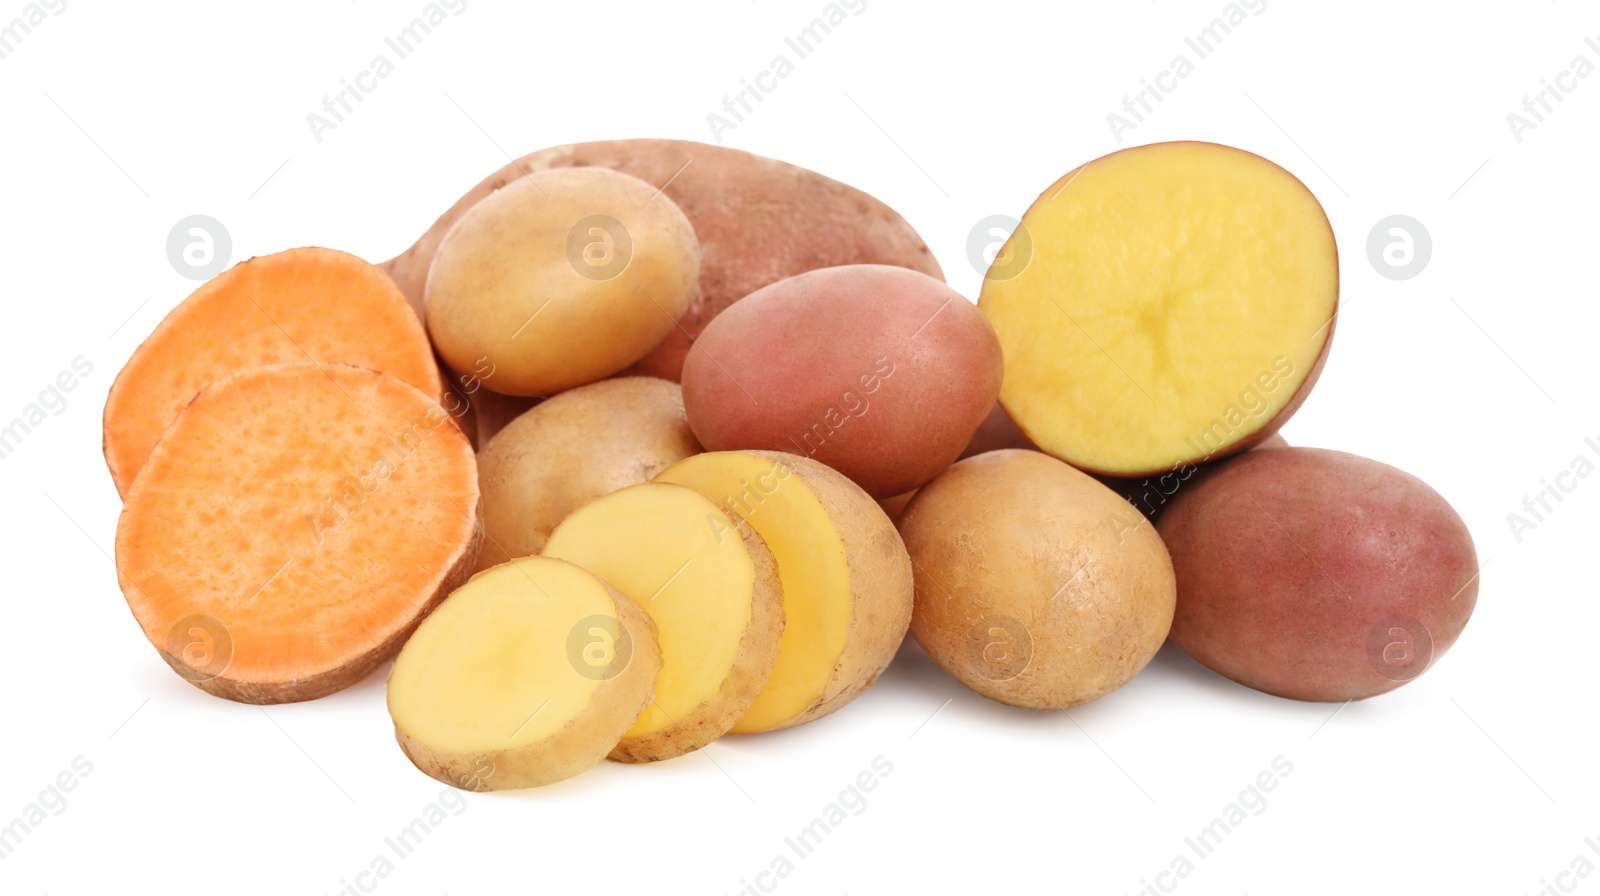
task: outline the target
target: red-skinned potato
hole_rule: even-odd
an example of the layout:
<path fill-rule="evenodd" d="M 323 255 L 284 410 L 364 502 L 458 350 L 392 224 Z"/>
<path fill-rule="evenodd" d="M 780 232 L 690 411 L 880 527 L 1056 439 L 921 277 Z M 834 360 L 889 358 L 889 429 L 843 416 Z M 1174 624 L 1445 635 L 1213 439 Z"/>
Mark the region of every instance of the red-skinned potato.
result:
<path fill-rule="evenodd" d="M 741 298 L 766 285 L 806 271 L 838 265 L 865 263 L 897 265 L 943 279 L 942 271 L 924 241 L 898 213 L 870 195 L 807 169 L 731 148 L 679 140 L 627 139 L 556 146 L 513 160 L 471 189 L 436 221 L 409 250 L 381 265 L 420 311 L 423 287 L 435 254 L 447 230 L 474 205 L 497 190 L 529 174 L 550 169 L 582 167 L 612 168 L 655 185 L 687 215 L 701 244 L 699 294 L 658 347 L 632 368 L 631 372 L 677 381 L 691 343 L 714 317 Z"/>
<path fill-rule="evenodd" d="M 708 450 L 777 450 L 808 456 L 843 473 L 876 498 L 892 497 L 929 481 L 956 460 L 994 404 L 1001 380 L 1001 354 L 992 329 L 973 305 L 942 282 L 910 270 L 882 265 L 849 265 L 809 272 L 760 289 L 724 312 L 700 335 L 684 366 L 684 404 L 691 430 Z"/>
<path fill-rule="evenodd" d="M 1237 682 L 1282 697 L 1318 701 L 1357 700 L 1390 691 L 1420 675 L 1455 642 L 1475 607 L 1479 566 L 1470 532 L 1452 507 L 1422 480 L 1385 464 L 1346 453 L 1312 448 L 1286 448 L 1245 453 L 1178 494 L 1157 525 L 1171 553 L 1178 584 L 1178 603 L 1170 640 L 1200 663 Z"/>

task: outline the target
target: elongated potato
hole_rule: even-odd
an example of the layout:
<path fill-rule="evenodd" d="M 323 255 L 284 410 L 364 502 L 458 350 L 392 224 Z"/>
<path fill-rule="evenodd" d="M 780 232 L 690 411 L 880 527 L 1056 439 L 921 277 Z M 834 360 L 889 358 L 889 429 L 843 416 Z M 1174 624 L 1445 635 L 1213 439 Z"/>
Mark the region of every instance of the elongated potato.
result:
<path fill-rule="evenodd" d="M 480 572 L 446 599 L 422 624 L 400 652 L 388 681 L 388 706 L 402 750 L 421 771 L 451 786 L 469 790 L 499 790 L 541 786 L 569 778 L 600 763 L 650 702 L 661 659 L 653 622 L 637 604 L 597 577 L 567 562 L 532 556 Z"/>
<path fill-rule="evenodd" d="M 786 621 L 776 664 L 766 687 L 731 731 L 751 733 L 794 726 L 832 713 L 864 692 L 891 661 L 909 626 L 912 598 L 911 563 L 899 536 L 881 509 L 866 493 L 839 473 L 809 458 L 775 452 L 746 451 L 700 454 L 682 461 L 659 474 L 655 480 L 689 486 L 714 498 L 748 522 L 776 557 L 783 590 Z"/>
<path fill-rule="evenodd" d="M 923 240 L 898 213 L 868 194 L 804 168 L 727 147 L 678 140 L 628 139 L 556 146 L 514 160 L 479 183 L 451 207 L 406 252 L 382 265 L 420 309 L 424 284 L 441 240 L 454 223 L 487 196 L 527 174 L 570 167 L 598 167 L 622 171 L 657 187 L 683 210 L 698 236 L 702 252 L 699 292 L 678 324 L 635 368 L 637 373 L 678 380 L 689 347 L 715 315 L 758 288 L 806 271 L 845 264 L 886 264 L 909 268 L 942 279 L 941 269 Z"/>
<path fill-rule="evenodd" d="M 349 366 L 304 364 L 261 367 L 234 374 L 205 388 L 168 428 L 133 481 L 116 530 L 117 575 L 133 615 L 164 660 L 189 682 L 217 696 L 252 704 L 312 700 L 351 684 L 394 655 L 418 621 L 473 570 L 482 536 L 478 518 L 479 490 L 471 446 L 435 399 L 388 375 Z"/>
<path fill-rule="evenodd" d="M 701 450 L 685 420 L 680 386 L 647 376 L 608 380 L 564 392 L 524 413 L 489 441 L 478 457 L 487 538 L 478 568 L 493 566 L 512 558 L 540 553 L 555 526 L 572 512 L 597 497 L 630 485 L 645 482 L 667 467 Z"/>
<path fill-rule="evenodd" d="M 423 292 L 427 329 L 439 353 L 457 373 L 474 373 L 487 389 L 522 397 L 549 395 L 615 374 L 641 358 L 671 330 L 698 288 L 699 248 L 692 226 L 673 202 L 644 181 L 615 171 L 597 168 L 546 172 L 509 183 L 462 215 L 440 243 Z"/>
<path fill-rule="evenodd" d="M 577 510 L 554 529 L 543 555 L 571 561 L 597 575 L 633 599 L 652 617 L 658 630 L 663 661 L 653 701 L 609 755 L 618 761 L 641 762 L 668 759 L 701 748 L 730 730 L 755 700 L 773 672 L 783 628 L 783 593 L 775 558 L 751 526 L 710 498 L 688 487 L 665 483 L 645 483 L 610 493 Z"/>

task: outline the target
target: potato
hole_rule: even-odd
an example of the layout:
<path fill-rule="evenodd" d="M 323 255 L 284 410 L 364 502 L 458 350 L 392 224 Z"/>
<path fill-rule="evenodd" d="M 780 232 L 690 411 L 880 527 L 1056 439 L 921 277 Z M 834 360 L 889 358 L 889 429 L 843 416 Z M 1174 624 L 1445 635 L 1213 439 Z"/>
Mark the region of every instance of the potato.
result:
<path fill-rule="evenodd" d="M 937 279 L 901 268 L 879 265 L 850 265 L 807 272 L 756 291 L 712 321 L 691 350 L 683 370 L 685 410 L 695 435 L 708 450 L 767 449 L 809 456 L 843 473 L 875 497 L 890 497 L 926 483 L 956 460 L 994 404 L 1000 388 L 1001 355 L 994 333 L 974 306 Z"/>
<path fill-rule="evenodd" d="M 1305 400 L 1323 365 L 1333 332 L 1340 283 L 1334 232 L 1317 200 L 1295 176 L 1257 155 L 1217 144 L 1177 141 L 1122 149 L 1070 172 L 1048 188 L 1025 214 L 983 283 L 978 305 L 996 329 L 1006 357 L 1001 403 L 1024 435 L 1041 449 L 1089 472 L 1140 478 L 1246 450 L 1278 429 Z"/>
<path fill-rule="evenodd" d="M 1310 448 L 1287 448 L 1244 454 L 1177 496 L 1157 524 L 1171 551 L 1180 593 L 1171 640 L 1198 662 L 1241 684 L 1283 697 L 1319 701 L 1346 701 L 1388 692 L 1421 674 L 1456 641 L 1476 605 L 1478 564 L 1471 534 L 1451 506 L 1423 481 L 1383 463 L 1340 452 Z"/>
<path fill-rule="evenodd" d="M 477 565 L 481 570 L 513 558 L 541 553 L 553 528 L 572 512 L 596 498 L 626 486 L 645 482 L 672 464 L 701 451 L 684 418 L 680 386 L 650 377 L 628 377 L 599 382 L 565 392 L 535 406 L 489 440 L 477 458 L 487 537 Z"/>
<path fill-rule="evenodd" d="M 1195 464 L 1183 464 L 1176 469 L 1162 474 L 1138 478 L 1127 478 L 1100 476 L 1095 477 L 1108 487 L 1122 495 L 1148 519 L 1157 520 L 1180 490 L 1190 489 L 1225 465 L 1229 459 Z M 1290 447 L 1288 442 L 1279 434 L 1275 433 L 1248 450 L 1255 451 Z"/>
<path fill-rule="evenodd" d="M 437 351 L 456 372 L 473 374 L 490 390 L 520 396 L 548 395 L 612 375 L 638 360 L 672 330 L 698 288 L 699 248 L 692 226 L 672 201 L 646 182 L 608 169 L 567 169 L 539 174 L 511 182 L 464 213 L 441 241 L 424 289 L 425 320 Z"/>
<path fill-rule="evenodd" d="M 784 596 L 785 625 L 775 666 L 766 687 L 731 731 L 750 733 L 794 726 L 835 712 L 865 691 L 889 664 L 902 642 L 910 620 L 913 588 L 910 560 L 898 534 L 875 502 L 845 477 L 814 460 L 778 452 L 748 451 L 701 454 L 678 463 L 659 474 L 655 480 L 688 486 L 714 498 L 750 524 L 776 558 Z"/>
<path fill-rule="evenodd" d="M 962 684 L 993 701 L 1030 709 L 1062 709 L 1091 701 L 1121 687 L 1150 661 L 1163 643 L 1174 615 L 1175 585 L 1172 565 L 1157 532 L 1117 495 L 1085 474 L 1041 452 L 1005 448 L 960 461 L 915 494 L 898 524 L 916 571 L 916 603 L 910 630 L 931 658 Z"/>
<path fill-rule="evenodd" d="M 568 562 L 531 556 L 479 573 L 450 595 L 419 627 L 402 648 L 388 679 L 388 706 L 402 750 L 421 771 L 451 786 L 476 791 L 542 786 L 571 777 L 601 762 L 649 704 L 662 660 L 652 620 L 637 604 L 600 579 Z"/>
<path fill-rule="evenodd" d="M 669 483 L 647 483 L 628 487 L 599 498 L 570 515 L 553 531 L 543 555 L 570 561 L 598 575 L 644 608 L 656 624 L 663 660 L 652 703 L 610 753 L 612 759 L 639 763 L 667 759 L 699 749 L 730 730 L 749 708 L 767 682 L 777 660 L 783 623 L 783 593 L 775 558 L 751 526 L 699 491 Z"/>
<path fill-rule="evenodd" d="M 898 214 L 872 196 L 804 168 L 727 147 L 678 140 L 632 139 L 557 146 L 512 161 L 461 197 L 408 251 L 382 265 L 415 304 L 421 301 L 424 281 L 442 238 L 456 220 L 492 192 L 530 173 L 553 169 L 595 167 L 619 170 L 657 186 L 687 214 L 703 249 L 699 291 L 677 327 L 637 365 L 634 372 L 677 381 L 691 343 L 716 315 L 757 288 L 809 270 L 845 264 L 868 263 L 898 265 L 943 279 L 941 269 L 919 234 Z"/>

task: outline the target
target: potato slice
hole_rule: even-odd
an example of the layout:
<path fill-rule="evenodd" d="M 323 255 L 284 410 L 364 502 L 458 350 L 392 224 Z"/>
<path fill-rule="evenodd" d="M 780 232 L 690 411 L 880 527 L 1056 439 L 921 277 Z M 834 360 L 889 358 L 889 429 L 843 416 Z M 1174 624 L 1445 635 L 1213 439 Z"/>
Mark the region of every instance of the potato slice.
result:
<path fill-rule="evenodd" d="M 550 557 L 521 558 L 479 573 L 449 596 L 422 624 L 400 652 L 388 681 L 388 705 L 401 748 L 421 771 L 445 783 L 467 790 L 497 790 L 540 786 L 572 777 L 601 761 L 649 704 L 662 659 L 650 616 L 619 591 L 577 566 Z"/>
<path fill-rule="evenodd" d="M 872 684 L 894 656 L 909 627 L 913 594 L 911 563 L 898 533 L 875 501 L 845 476 L 809 458 L 777 452 L 745 451 L 700 454 L 677 463 L 657 476 L 656 481 L 684 484 L 711 496 L 752 525 L 776 558 L 783 589 L 786 621 L 772 677 L 745 715 L 730 729 L 735 733 L 751 733 L 793 726 L 827 715 L 850 702 Z"/>
<path fill-rule="evenodd" d="M 1000 402 L 1027 438 L 1043 450 L 1090 472 L 1120 476 L 1146 475 L 1247 449 L 1276 431 L 1303 401 L 1321 370 L 1332 333 L 1338 294 L 1338 258 L 1331 226 L 1315 197 L 1291 173 L 1256 155 L 1214 143 L 1159 143 L 1115 152 L 1066 174 L 1030 207 L 983 284 L 979 304 L 999 335 L 1005 362 Z"/>
<path fill-rule="evenodd" d="M 783 628 L 783 594 L 776 561 L 760 536 L 747 523 L 694 489 L 667 483 L 649 483 L 624 488 L 586 504 L 554 529 L 543 555 L 571 561 L 604 579 L 643 607 L 658 627 L 663 663 L 653 700 L 609 756 L 634 763 L 667 759 L 701 748 L 730 730 L 755 700 L 773 672 Z"/>

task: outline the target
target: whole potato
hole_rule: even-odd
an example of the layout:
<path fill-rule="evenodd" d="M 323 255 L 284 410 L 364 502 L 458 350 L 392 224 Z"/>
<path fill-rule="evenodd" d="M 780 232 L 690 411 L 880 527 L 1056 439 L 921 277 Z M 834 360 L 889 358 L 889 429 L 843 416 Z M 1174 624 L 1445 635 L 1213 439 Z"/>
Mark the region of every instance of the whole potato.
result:
<path fill-rule="evenodd" d="M 968 688 L 999 702 L 1031 709 L 1061 709 L 1091 701 L 1124 685 L 1153 658 L 1167 635 L 1174 611 L 1174 575 L 1167 552 L 1156 532 L 1124 500 L 1086 474 L 1041 452 L 1008 448 L 962 460 L 915 493 L 898 525 L 914 564 L 915 600 L 911 631 L 933 660 Z"/>
<path fill-rule="evenodd" d="M 809 456 L 841 472 L 876 498 L 894 496 L 927 482 L 955 461 L 993 405 L 1001 382 L 1001 355 L 997 338 L 976 307 L 939 280 L 902 268 L 879 265 L 847 265 L 804 273 L 756 291 L 714 318 L 690 351 L 683 370 L 684 401 L 690 425 L 707 450 L 769 449 Z"/>
<path fill-rule="evenodd" d="M 700 451 L 684 418 L 680 386 L 648 376 L 606 380 L 561 393 L 521 415 L 490 439 L 477 457 L 486 537 L 477 568 L 481 570 L 521 557 L 539 554 L 556 525 L 572 512 L 596 498 L 627 486 L 648 481 L 663 469 Z"/>
<path fill-rule="evenodd" d="M 548 395 L 612 375 L 636 362 L 671 330 L 698 290 L 699 248 L 692 226 L 674 203 L 645 181 L 608 169 L 578 168 L 541 172 L 509 183 L 465 212 L 443 238 L 429 272 L 424 292 L 425 320 L 437 351 L 456 372 L 470 372 L 492 391 L 521 396 Z"/>
<path fill-rule="evenodd" d="M 1237 682 L 1268 693 L 1301 700 L 1346 701 L 1388 692 L 1421 674 L 1455 642 L 1475 607 L 1478 565 L 1471 535 L 1461 518 L 1439 494 L 1416 477 L 1376 461 L 1341 452 L 1310 448 L 1284 448 L 1244 453 L 1179 493 L 1157 524 L 1171 552 L 1178 582 L 1178 607 L 1170 639 L 1202 664 Z"/>

